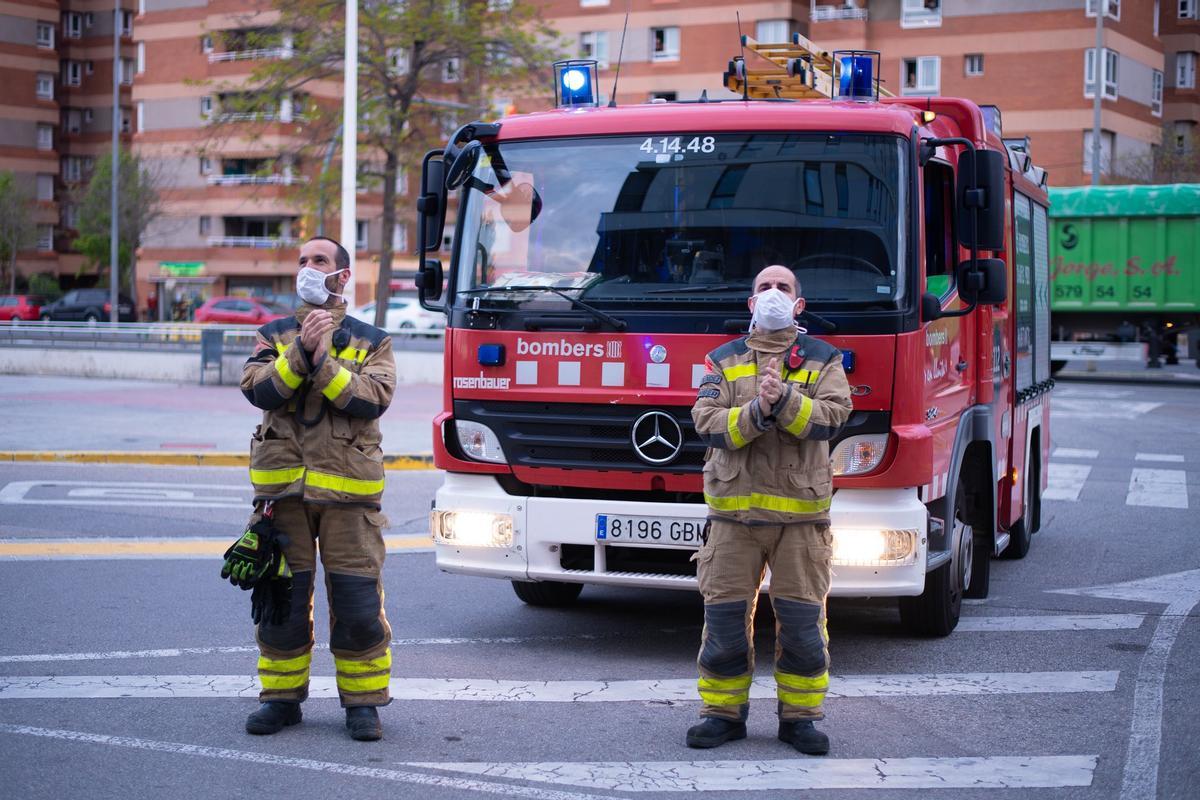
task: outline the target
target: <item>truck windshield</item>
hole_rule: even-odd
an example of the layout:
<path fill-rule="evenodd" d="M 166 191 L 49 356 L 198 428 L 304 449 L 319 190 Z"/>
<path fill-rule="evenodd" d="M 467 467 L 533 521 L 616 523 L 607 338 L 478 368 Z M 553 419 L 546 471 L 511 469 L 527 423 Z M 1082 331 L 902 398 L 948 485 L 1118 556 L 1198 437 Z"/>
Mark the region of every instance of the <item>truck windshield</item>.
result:
<path fill-rule="evenodd" d="M 905 242 L 906 141 L 883 135 L 794 133 L 681 134 L 515 142 L 487 145 L 468 185 L 459 224 L 455 285 L 463 303 L 524 304 L 535 292 L 481 291 L 490 287 L 553 286 L 599 304 L 743 303 L 755 274 L 766 265 L 781 264 L 794 270 L 809 303 L 891 306 L 902 298 Z"/>

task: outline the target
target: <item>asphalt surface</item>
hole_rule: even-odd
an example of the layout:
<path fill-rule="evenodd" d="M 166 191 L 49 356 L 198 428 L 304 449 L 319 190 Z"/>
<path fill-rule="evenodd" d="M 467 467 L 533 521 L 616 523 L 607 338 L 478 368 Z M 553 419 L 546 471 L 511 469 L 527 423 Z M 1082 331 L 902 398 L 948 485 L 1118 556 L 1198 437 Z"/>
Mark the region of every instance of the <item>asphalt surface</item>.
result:
<path fill-rule="evenodd" d="M 829 610 L 834 689 L 822 727 L 834 741 L 827 759 L 802 757 L 775 739 L 774 700 L 753 700 L 749 738 L 711 751 L 688 750 L 681 742 L 699 707 L 690 690 L 674 697 L 622 681 L 693 682 L 701 616 L 700 599 L 691 593 L 588 588 L 573 609 L 549 610 L 523 606 L 504 582 L 439 573 L 433 555 L 415 546 L 389 554 L 384 581 L 394 638 L 396 702 L 383 711 L 385 740 L 367 745 L 347 739 L 336 700 L 317 696 L 304 705 L 305 723 L 273 737 L 249 737 L 241 726 L 256 700 L 220 688 L 249 684 L 255 658 L 246 596 L 218 579 L 218 556 L 81 558 L 70 548 L 115 542 L 233 538 L 247 511 L 243 469 L 40 464 L 0 464 L 0 592 L 6 624 L 0 629 L 0 783 L 11 798 L 200 798 L 244 795 L 445 798 L 772 798 L 798 795 L 802 785 L 834 798 L 1139 798 L 1193 798 L 1200 778 L 1200 722 L 1193 705 L 1200 686 L 1200 564 L 1196 510 L 1200 505 L 1200 394 L 1188 387 L 1061 384 L 1053 394 L 1052 490 L 1028 559 L 993 562 L 991 597 L 965 605 L 961 628 L 946 639 L 913 639 L 901 629 L 893 601 L 834 601 Z M 419 543 L 438 474 L 433 472 L 389 473 L 385 508 L 393 535 Z M 770 679 L 773 623 L 763 602 L 756 637 L 759 677 Z M 17 558 L 15 546 L 63 546 L 54 559 Z M 312 674 L 328 681 L 334 670 L 327 650 L 317 650 Z M 1142 580 L 1137 586 L 1081 594 L 1058 592 Z M 317 597 L 317 641 L 328 641 L 323 598 Z M 622 685 L 631 699 L 603 698 Z M 566 697 L 546 698 L 572 680 Z"/>

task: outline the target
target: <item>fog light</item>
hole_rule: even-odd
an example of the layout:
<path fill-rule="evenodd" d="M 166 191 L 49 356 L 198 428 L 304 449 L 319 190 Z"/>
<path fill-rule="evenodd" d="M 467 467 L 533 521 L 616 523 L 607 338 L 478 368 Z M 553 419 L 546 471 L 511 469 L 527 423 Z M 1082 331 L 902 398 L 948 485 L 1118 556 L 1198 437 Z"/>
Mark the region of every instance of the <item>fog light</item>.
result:
<path fill-rule="evenodd" d="M 882 461 L 886 452 L 888 440 L 888 433 L 879 433 L 847 437 L 835 447 L 830 458 L 834 476 L 849 476 L 866 474 L 876 469 Z"/>
<path fill-rule="evenodd" d="M 483 424 L 467 420 L 455 420 L 454 425 L 459 444 L 465 454 L 475 460 L 496 463 L 506 463 L 506 459 L 501 446 L 499 439 L 491 429 Z"/>
<path fill-rule="evenodd" d="M 914 563 L 916 556 L 917 530 L 904 530 L 833 528 L 833 563 L 845 566 L 901 566 Z"/>
<path fill-rule="evenodd" d="M 451 511 L 433 510 L 430 516 L 431 531 L 436 542 L 471 547 L 511 547 L 513 539 L 513 525 L 511 515 L 490 512 L 470 511 Z"/>

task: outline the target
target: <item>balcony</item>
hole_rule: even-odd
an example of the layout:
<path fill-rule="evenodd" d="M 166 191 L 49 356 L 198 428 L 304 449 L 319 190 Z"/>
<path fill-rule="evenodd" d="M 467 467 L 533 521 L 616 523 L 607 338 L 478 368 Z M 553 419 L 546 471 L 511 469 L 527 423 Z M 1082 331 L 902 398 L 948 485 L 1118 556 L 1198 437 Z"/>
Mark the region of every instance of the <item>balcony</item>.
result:
<path fill-rule="evenodd" d="M 224 174 L 222 175 L 210 175 L 207 179 L 208 185 L 213 186 L 275 185 L 290 185 L 309 182 L 308 176 L 286 175 L 234 174 Z"/>
<path fill-rule="evenodd" d="M 228 247 L 262 249 L 276 249 L 297 246 L 299 242 L 298 238 L 277 236 L 223 236 L 221 237 L 209 237 L 206 244 L 210 247 Z"/>
<path fill-rule="evenodd" d="M 282 46 L 267 48 L 238 50 L 222 52 L 212 52 L 208 54 L 208 63 L 215 63 L 258 60 L 287 59 L 291 57 L 294 51 L 291 47 Z"/>
<path fill-rule="evenodd" d="M 849 20 L 868 20 L 868 9 L 851 6 L 839 6 L 823 5 L 813 7 L 811 11 L 811 19 L 815 22 Z"/>

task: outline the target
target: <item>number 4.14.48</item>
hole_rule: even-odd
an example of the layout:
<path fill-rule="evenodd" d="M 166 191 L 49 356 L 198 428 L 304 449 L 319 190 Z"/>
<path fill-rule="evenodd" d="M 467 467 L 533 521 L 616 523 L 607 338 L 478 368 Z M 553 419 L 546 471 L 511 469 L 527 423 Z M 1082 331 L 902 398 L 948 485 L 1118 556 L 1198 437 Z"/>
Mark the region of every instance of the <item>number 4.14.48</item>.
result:
<path fill-rule="evenodd" d="M 710 154 L 715 151 L 715 138 L 711 136 L 702 137 L 696 136 L 684 143 L 684 137 L 651 137 L 644 140 L 639 149 L 644 152 L 652 154 L 689 152 Z"/>

